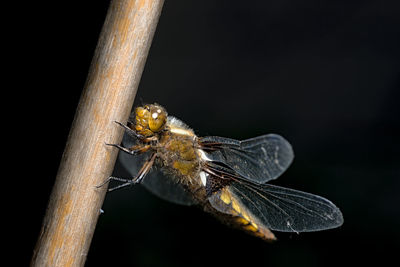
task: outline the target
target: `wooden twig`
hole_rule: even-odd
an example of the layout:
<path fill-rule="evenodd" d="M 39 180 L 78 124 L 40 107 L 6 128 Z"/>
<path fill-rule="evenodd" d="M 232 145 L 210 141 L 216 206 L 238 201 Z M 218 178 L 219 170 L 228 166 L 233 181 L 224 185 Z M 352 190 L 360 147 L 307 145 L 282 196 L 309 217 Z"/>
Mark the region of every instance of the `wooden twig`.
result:
<path fill-rule="evenodd" d="M 162 7 L 164 0 L 113 0 L 110 5 L 90 69 L 85 88 L 81 97 L 59 168 L 40 234 L 30 266 L 83 266 L 86 258 L 95 227 L 105 195 L 106 187 L 97 189 L 96 185 L 100 184 L 111 174 L 117 155 L 117 150 L 107 147 L 105 143 L 119 143 L 123 133 L 121 127 L 117 127 L 113 121 L 126 121 L 129 115 L 151 43 Z"/>

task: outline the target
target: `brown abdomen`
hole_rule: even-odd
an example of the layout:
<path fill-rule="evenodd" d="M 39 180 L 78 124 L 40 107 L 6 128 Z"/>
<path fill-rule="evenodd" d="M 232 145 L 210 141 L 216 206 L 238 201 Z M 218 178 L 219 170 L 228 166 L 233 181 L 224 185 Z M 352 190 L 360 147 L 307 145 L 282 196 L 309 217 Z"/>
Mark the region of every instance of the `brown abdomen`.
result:
<path fill-rule="evenodd" d="M 261 238 L 267 241 L 277 240 L 276 239 L 275 235 L 266 227 L 255 218 L 251 213 L 230 191 L 229 186 L 223 188 L 219 191 L 209 200 L 213 202 L 211 205 L 214 206 L 208 211 L 214 214 L 225 223 L 235 228 L 241 229 L 250 234 Z"/>

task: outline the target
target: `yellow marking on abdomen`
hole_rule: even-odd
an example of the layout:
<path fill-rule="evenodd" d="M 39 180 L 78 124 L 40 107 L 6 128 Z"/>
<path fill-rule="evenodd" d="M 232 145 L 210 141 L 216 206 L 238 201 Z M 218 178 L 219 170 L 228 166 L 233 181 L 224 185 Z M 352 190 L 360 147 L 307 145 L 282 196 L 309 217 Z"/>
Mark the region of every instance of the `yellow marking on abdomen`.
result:
<path fill-rule="evenodd" d="M 237 213 L 241 214 L 241 209 L 239 203 L 235 200 L 237 199 L 232 199 L 231 203 L 232 207 Z"/>
<path fill-rule="evenodd" d="M 243 227 L 243 228 L 248 231 L 252 232 L 256 232 L 258 231 L 258 227 L 256 227 L 252 224 L 250 224 Z"/>
<path fill-rule="evenodd" d="M 222 190 L 220 195 L 220 199 L 226 204 L 229 205 L 231 202 L 231 197 L 229 193 L 228 194 L 227 190 Z"/>
<path fill-rule="evenodd" d="M 257 223 L 251 214 L 247 210 L 247 208 L 242 205 L 231 193 L 228 188 L 221 189 L 220 199 L 231 208 L 231 213 L 234 217 L 234 221 L 244 230 L 254 235 L 262 238 L 268 240 L 274 240 L 276 239 L 273 233 L 267 228 L 263 227 Z"/>

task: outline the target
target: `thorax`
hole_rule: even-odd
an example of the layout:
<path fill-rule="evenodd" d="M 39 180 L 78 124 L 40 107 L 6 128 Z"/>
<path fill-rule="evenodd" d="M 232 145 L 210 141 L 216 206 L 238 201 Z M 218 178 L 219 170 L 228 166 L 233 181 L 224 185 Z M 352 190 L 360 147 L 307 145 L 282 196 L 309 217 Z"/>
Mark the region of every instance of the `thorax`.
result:
<path fill-rule="evenodd" d="M 155 149 L 162 164 L 164 169 L 168 172 L 180 182 L 186 185 L 197 186 L 201 186 L 201 181 L 199 175 L 202 163 L 199 150 L 197 147 L 197 137 L 191 129 L 184 124 L 184 123 L 173 117 L 168 118 L 167 130 L 162 133 Z"/>

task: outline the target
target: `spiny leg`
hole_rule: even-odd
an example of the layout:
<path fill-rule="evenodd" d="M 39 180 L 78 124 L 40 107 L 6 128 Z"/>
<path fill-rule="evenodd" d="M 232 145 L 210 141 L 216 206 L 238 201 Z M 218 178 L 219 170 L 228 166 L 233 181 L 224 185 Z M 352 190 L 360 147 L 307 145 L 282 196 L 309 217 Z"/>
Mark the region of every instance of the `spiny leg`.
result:
<path fill-rule="evenodd" d="M 149 159 L 144 163 L 142 167 L 139 171 L 137 175 L 137 176 L 130 180 L 116 177 L 110 177 L 102 184 L 99 187 L 105 184 L 111 180 L 115 180 L 119 181 L 124 182 L 124 183 L 115 187 L 108 189 L 108 192 L 128 186 L 133 184 L 137 184 L 140 183 L 150 170 L 152 166 L 154 163 L 156 157 L 156 153 L 153 153 Z"/>
<path fill-rule="evenodd" d="M 109 177 L 102 183 L 96 186 L 96 188 L 99 188 L 103 186 L 112 180 L 128 183 L 129 182 L 133 180 L 129 179 L 121 178 L 117 177 L 111 176 Z"/>
<path fill-rule="evenodd" d="M 149 150 L 152 147 L 149 145 L 143 145 L 145 146 L 139 145 L 135 145 L 129 148 L 126 148 L 120 145 L 116 144 L 110 144 L 106 143 L 106 145 L 112 146 L 118 148 L 118 149 L 131 155 L 134 155 L 143 153 Z"/>
<path fill-rule="evenodd" d="M 116 121 L 113 122 L 119 125 L 125 129 L 126 133 L 128 133 L 130 135 L 139 139 L 142 139 L 143 137 L 144 136 L 137 134 L 139 133 L 135 133 L 137 132 L 126 125 L 120 122 Z"/>

